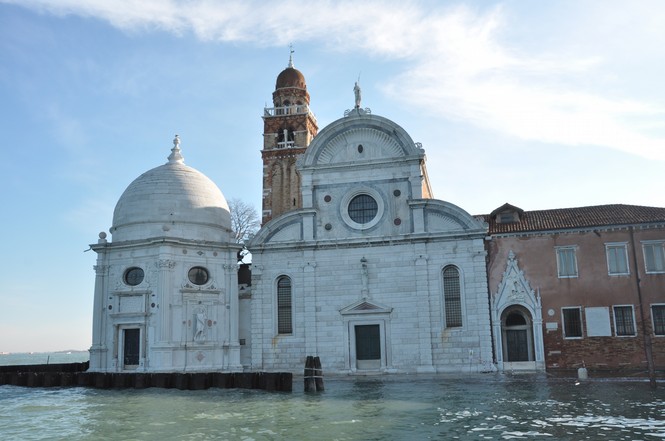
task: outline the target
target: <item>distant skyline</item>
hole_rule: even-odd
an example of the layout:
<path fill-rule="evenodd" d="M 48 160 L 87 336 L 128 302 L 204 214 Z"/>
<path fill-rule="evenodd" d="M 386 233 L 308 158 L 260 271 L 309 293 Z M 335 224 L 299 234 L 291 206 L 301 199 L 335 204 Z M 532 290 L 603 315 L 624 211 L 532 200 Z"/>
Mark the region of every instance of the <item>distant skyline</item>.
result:
<path fill-rule="evenodd" d="M 111 226 L 114 205 L 126 187 L 143 172 L 165 163 L 175 134 L 180 134 L 184 162 L 209 176 L 228 199 L 239 198 L 261 209 L 263 106 L 271 107 L 276 77 L 288 64 L 289 44 L 293 44 L 295 67 L 304 74 L 320 130 L 354 106 L 353 85 L 360 78 L 364 107 L 401 125 L 425 150 L 434 197 L 454 203 L 474 215 L 487 213 L 507 202 L 529 211 L 617 203 L 665 207 L 665 62 L 663 58 L 665 10 L 661 1 L 486 1 L 472 2 L 408 1 L 323 2 L 199 1 L 0 0 L 0 84 L 3 145 L 0 173 L 2 211 L 0 281 L 0 352 L 50 351 L 90 347 L 95 254 L 84 250 Z"/>

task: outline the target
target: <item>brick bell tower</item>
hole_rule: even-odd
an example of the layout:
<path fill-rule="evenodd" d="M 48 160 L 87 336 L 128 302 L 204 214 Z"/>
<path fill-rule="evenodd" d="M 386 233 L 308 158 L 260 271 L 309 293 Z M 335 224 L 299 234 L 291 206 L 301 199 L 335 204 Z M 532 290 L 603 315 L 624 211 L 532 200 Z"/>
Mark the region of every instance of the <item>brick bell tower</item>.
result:
<path fill-rule="evenodd" d="M 264 108 L 264 143 L 262 152 L 263 168 L 262 225 L 285 212 L 302 207 L 300 187 L 301 183 L 300 176 L 296 169 L 296 159 L 303 154 L 318 130 L 316 118 L 309 108 L 310 99 L 303 74 L 293 67 L 293 50 L 291 50 L 288 67 L 277 76 L 275 90 L 273 94 L 273 107 Z"/>

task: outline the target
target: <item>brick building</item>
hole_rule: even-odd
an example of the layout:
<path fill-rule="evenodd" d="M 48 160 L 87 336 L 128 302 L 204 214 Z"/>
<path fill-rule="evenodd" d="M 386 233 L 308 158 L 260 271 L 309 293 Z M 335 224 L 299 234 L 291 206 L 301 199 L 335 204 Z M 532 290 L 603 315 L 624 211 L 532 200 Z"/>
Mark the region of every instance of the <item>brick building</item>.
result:
<path fill-rule="evenodd" d="M 488 274 L 494 345 L 499 369 L 534 368 L 538 369 L 575 368 L 585 365 L 590 368 L 620 370 L 646 370 L 651 357 L 655 368 L 665 369 L 665 208 L 624 205 L 609 205 L 534 211 L 524 211 L 507 203 L 484 217 L 489 226 L 490 239 L 486 243 L 488 254 Z"/>

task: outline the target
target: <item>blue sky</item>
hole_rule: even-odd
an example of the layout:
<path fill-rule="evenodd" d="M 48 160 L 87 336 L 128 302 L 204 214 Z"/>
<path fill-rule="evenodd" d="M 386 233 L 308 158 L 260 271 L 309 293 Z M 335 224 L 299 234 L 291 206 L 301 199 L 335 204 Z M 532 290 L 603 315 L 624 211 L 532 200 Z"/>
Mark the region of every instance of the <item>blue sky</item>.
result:
<path fill-rule="evenodd" d="M 320 130 L 353 106 L 353 84 L 360 75 L 364 106 L 400 124 L 425 148 L 435 197 L 455 203 L 473 214 L 487 213 L 507 201 L 527 210 L 619 203 L 665 207 L 665 57 L 665 7 L 661 1 L 454 2 L 422 1 L 258 1 L 0 0 L 0 118 L 2 129 L 0 256 L 0 352 L 86 349 L 90 346 L 95 253 L 83 251 L 110 227 L 115 203 L 128 184 L 143 172 L 166 162 L 174 134 L 179 133 L 185 162 L 213 179 L 228 199 L 240 198 L 260 209 L 261 181 L 262 109 L 270 103 L 276 77 L 288 63 L 289 43 L 294 43 L 294 64 L 305 75 Z"/>

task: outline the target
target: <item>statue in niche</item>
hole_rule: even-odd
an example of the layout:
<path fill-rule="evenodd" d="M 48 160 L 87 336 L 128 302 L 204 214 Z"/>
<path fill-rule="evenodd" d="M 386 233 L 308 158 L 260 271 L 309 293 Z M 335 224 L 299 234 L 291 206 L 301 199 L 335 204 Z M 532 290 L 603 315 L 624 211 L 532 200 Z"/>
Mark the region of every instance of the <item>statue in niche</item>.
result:
<path fill-rule="evenodd" d="M 196 313 L 195 330 L 194 337 L 194 341 L 199 342 L 205 342 L 205 334 L 206 318 L 205 313 L 202 311 Z"/>
<path fill-rule="evenodd" d="M 361 272 L 362 290 L 362 294 L 363 298 L 367 298 L 369 291 L 369 277 L 367 264 L 367 260 L 364 256 L 361 259 Z"/>
<path fill-rule="evenodd" d="M 513 280 L 513 286 L 509 295 L 509 299 L 513 301 L 522 301 L 524 298 L 524 290 L 521 286 L 518 280 Z"/>

